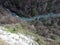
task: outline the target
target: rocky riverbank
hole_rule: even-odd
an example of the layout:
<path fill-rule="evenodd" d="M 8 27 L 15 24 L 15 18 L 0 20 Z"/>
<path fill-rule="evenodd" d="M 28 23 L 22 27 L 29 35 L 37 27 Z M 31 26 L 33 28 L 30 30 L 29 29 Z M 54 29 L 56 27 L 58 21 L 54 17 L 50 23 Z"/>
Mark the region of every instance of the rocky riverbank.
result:
<path fill-rule="evenodd" d="M 4 28 L 0 26 L 0 39 L 4 40 L 6 42 L 10 45 L 38 45 L 37 41 L 35 44 L 35 41 L 32 39 L 30 38 L 32 37 L 28 37 L 23 34 L 19 33 L 20 34 L 16 34 L 9 32 L 5 31 L 5 28 Z"/>

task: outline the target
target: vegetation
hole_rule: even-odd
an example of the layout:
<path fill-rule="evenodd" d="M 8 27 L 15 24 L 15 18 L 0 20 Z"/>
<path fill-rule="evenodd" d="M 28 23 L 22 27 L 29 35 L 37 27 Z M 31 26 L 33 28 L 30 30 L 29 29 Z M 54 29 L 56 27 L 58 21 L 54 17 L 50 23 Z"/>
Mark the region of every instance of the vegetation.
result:
<path fill-rule="evenodd" d="M 51 39 L 55 40 L 53 41 L 48 39 L 43 37 L 43 36 L 37 34 L 39 33 L 36 33 L 36 34 L 32 32 L 25 28 L 24 28 L 18 23 L 19 24 L 8 25 L 4 25 L 4 26 L 7 32 L 8 31 L 14 33 L 21 33 L 26 35 L 27 36 L 31 36 L 36 37 L 33 39 L 37 42 L 38 42 L 39 45 L 49 45 L 52 44 L 50 43 L 55 44 L 55 42 L 56 42 L 56 45 L 58 44 L 59 45 L 58 42 L 57 42 L 55 41 L 59 40 L 58 36 L 52 36 Z M 59 41 L 59 43 L 60 43 L 60 42 Z M 50 44 L 48 44 L 48 43 L 49 43 Z"/>
<path fill-rule="evenodd" d="M 36 38 L 34 39 L 37 43 L 38 42 L 39 45 L 45 44 L 45 43 L 42 36 L 40 36 L 29 31 L 28 30 L 23 28 L 20 24 L 15 24 L 17 25 L 6 25 L 4 26 L 6 31 L 8 31 L 14 33 L 21 33 L 26 35 L 27 36 L 32 36 Z"/>
<path fill-rule="evenodd" d="M 1 0 L 0 3 L 0 4 L 6 8 L 7 8 L 13 12 L 15 12 L 15 13 L 19 15 L 17 16 L 30 17 L 37 15 L 49 13 L 59 13 L 60 11 L 60 0 L 37 0 L 39 1 L 35 0 L 24 0 L 26 1 L 22 0 Z M 33 10 L 33 11 L 32 12 L 32 10 Z"/>
<path fill-rule="evenodd" d="M 19 19 L 13 16 L 9 15 L 9 13 L 6 13 L 4 12 L 2 10 L 3 14 L 0 12 L 1 15 L 0 15 L 1 19 L 0 20 L 1 25 L 3 25 L 6 30 L 5 30 L 14 33 L 18 34 L 19 33 L 25 34 L 26 36 L 34 36 L 36 38 L 34 40 L 39 43 L 39 45 L 60 45 L 60 17 L 52 18 L 52 17 L 49 17 L 48 19 L 45 20 L 45 19 L 42 18 L 38 20 L 37 19 L 31 22 L 26 22 L 26 21 L 20 20 Z M 32 10 L 33 15 L 35 15 L 35 9 L 34 10 Z M 49 5 L 51 5 L 50 3 Z M 50 10 L 50 9 L 49 10 Z M 23 14 L 23 13 L 22 14 Z M 9 15 L 9 16 L 8 15 Z"/>

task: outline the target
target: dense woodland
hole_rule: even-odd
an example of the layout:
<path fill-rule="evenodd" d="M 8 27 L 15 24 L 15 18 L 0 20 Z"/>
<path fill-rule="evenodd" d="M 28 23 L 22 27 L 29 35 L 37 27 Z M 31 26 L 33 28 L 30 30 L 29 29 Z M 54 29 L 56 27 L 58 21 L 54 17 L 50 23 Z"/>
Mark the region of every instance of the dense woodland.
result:
<path fill-rule="evenodd" d="M 0 0 L 0 4 L 6 8 L 10 9 L 13 13 L 14 12 L 20 16 L 28 17 L 32 17 L 32 16 L 44 14 L 51 13 L 59 13 L 60 11 L 60 0 Z"/>

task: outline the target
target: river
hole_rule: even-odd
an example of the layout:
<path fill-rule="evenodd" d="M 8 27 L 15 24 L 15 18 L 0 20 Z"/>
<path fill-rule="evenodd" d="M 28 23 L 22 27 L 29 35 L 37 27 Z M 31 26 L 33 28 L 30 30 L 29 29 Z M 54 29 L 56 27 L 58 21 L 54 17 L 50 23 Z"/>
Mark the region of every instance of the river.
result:
<path fill-rule="evenodd" d="M 12 12 L 8 9 L 7 10 L 9 13 L 10 11 L 12 15 L 17 17 L 23 20 L 27 21 L 31 21 L 37 19 L 42 19 L 40 18 L 48 19 L 50 17 L 54 17 L 52 18 L 56 17 L 60 17 L 60 13 L 58 14 L 50 13 L 43 15 L 39 15 L 29 18 L 23 17 L 19 17 L 16 13 Z"/>

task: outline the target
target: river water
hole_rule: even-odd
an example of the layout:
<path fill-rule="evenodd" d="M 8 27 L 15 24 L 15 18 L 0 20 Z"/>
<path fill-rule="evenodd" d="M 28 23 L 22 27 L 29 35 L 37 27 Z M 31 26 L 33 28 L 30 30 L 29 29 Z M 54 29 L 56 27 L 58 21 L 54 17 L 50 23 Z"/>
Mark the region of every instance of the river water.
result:
<path fill-rule="evenodd" d="M 19 17 L 16 13 L 12 12 L 8 9 L 6 10 L 9 12 L 11 12 L 12 16 L 15 16 L 23 20 L 27 21 L 31 21 L 37 19 L 42 19 L 40 18 L 48 19 L 50 17 L 54 17 L 52 18 L 56 17 L 60 17 L 60 13 L 58 14 L 50 13 L 43 15 L 39 15 L 29 18 L 23 17 Z"/>

